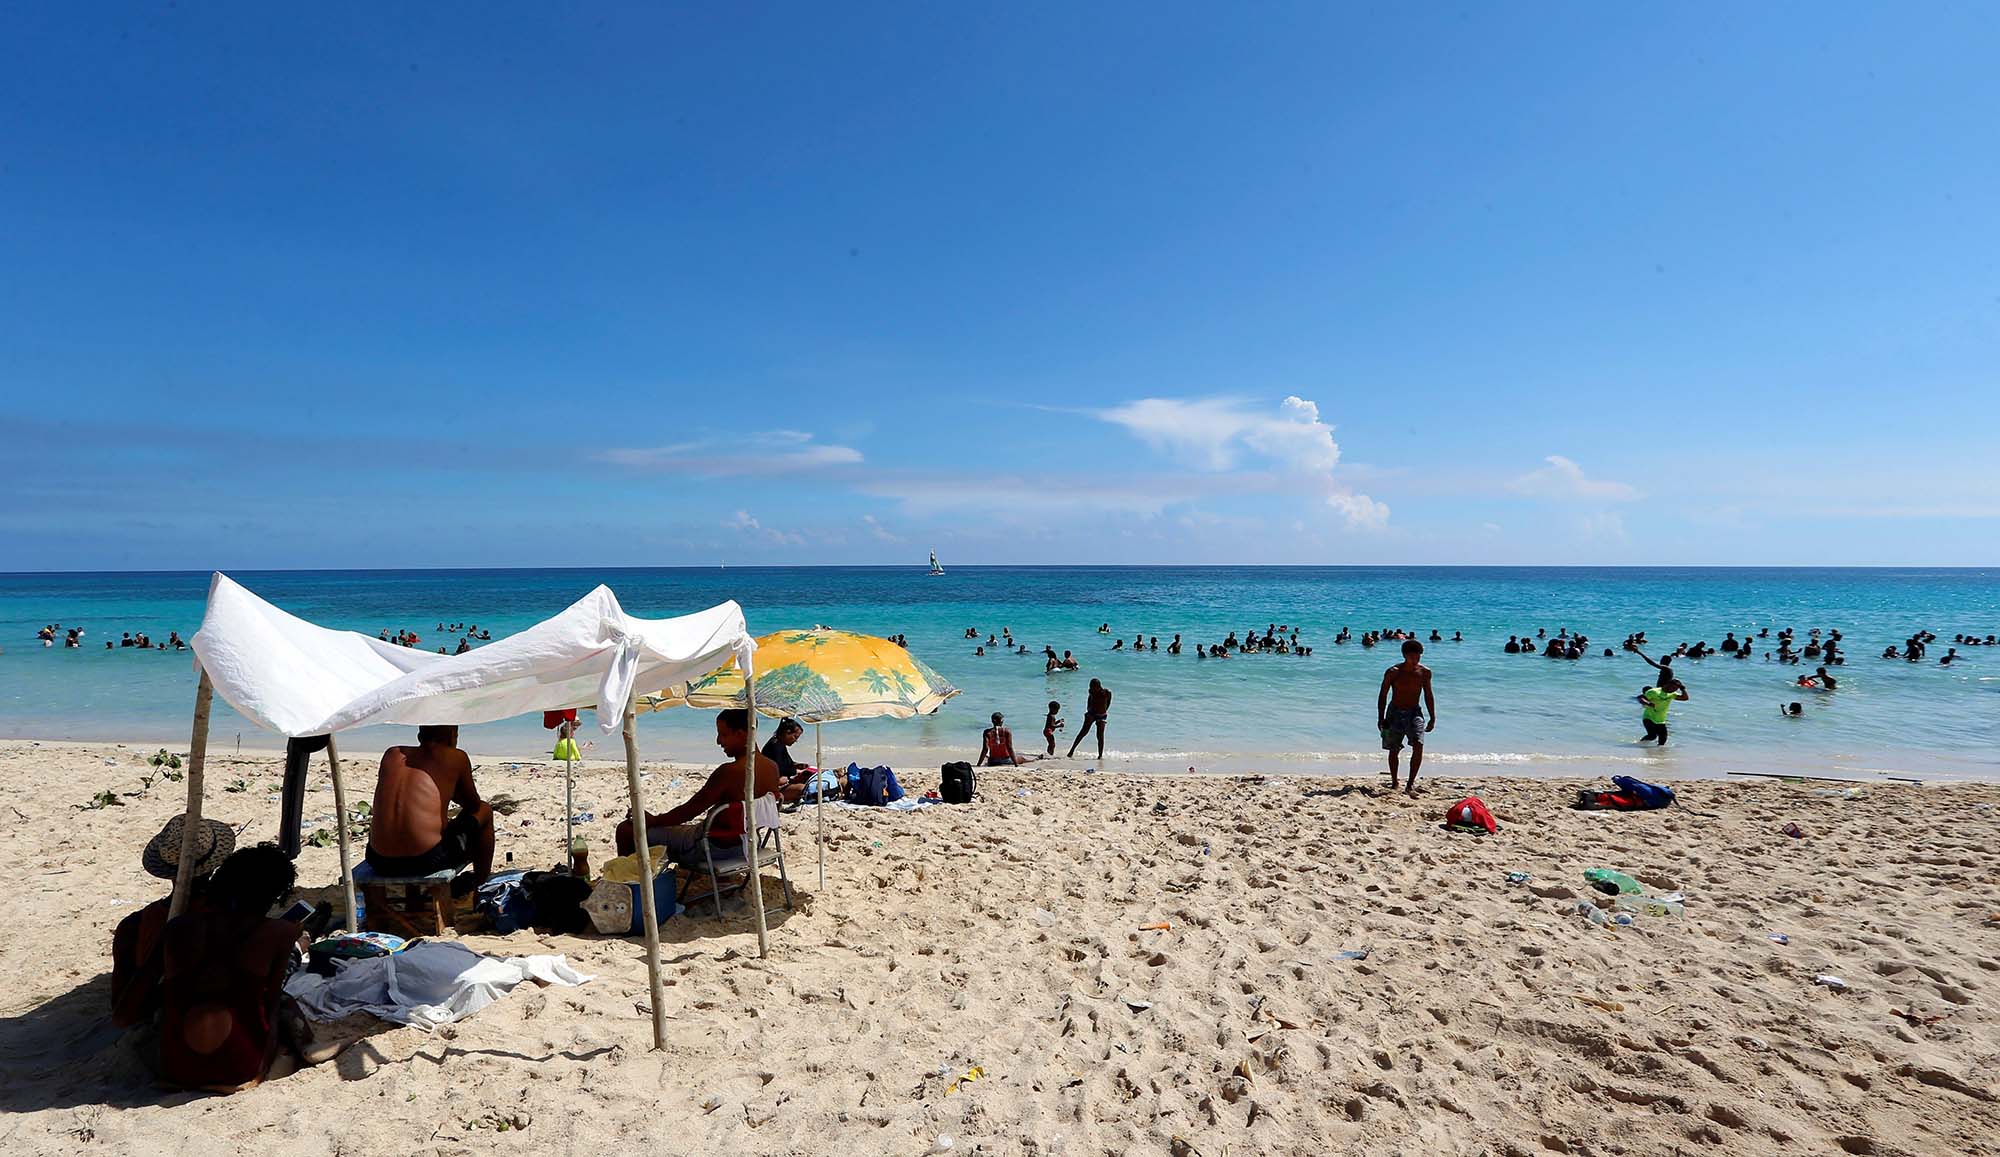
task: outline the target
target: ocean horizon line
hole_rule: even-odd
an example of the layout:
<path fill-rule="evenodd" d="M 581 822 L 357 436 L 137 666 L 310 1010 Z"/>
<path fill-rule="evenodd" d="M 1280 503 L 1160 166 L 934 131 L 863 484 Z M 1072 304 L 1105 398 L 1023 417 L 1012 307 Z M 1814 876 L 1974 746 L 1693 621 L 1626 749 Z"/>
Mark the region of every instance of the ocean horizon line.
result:
<path fill-rule="evenodd" d="M 1751 573 L 1759 572 L 1828 573 L 1897 571 L 1972 572 L 2000 570 L 2000 562 L 1985 564 L 1864 563 L 1856 564 L 1738 564 L 1567 563 L 1563 564 L 1478 563 L 984 563 L 956 563 L 945 571 L 947 578 L 953 569 L 987 571 L 1113 571 L 1134 572 L 1168 570 L 1371 571 L 1482 571 L 1520 573 L 1622 571 L 1678 573 L 1711 572 Z M 0 579 L 75 576 L 183 576 L 209 574 L 462 574 L 739 571 L 772 572 L 816 570 L 880 571 L 924 571 L 925 562 L 903 563 L 821 563 L 554 565 L 395 567 L 233 567 L 35 570 L 0 571 Z"/>

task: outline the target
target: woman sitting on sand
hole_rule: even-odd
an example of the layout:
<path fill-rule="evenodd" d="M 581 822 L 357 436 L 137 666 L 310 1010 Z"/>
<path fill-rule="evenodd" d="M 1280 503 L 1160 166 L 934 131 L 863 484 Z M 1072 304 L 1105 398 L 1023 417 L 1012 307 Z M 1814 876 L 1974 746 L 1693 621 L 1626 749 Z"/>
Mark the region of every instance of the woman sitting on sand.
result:
<path fill-rule="evenodd" d="M 1002 713 L 994 712 L 991 717 L 993 725 L 983 732 L 980 751 L 977 761 L 977 766 L 1016 766 L 1034 761 L 1042 756 L 1023 756 L 1015 753 L 1010 729 L 1004 726 Z"/>

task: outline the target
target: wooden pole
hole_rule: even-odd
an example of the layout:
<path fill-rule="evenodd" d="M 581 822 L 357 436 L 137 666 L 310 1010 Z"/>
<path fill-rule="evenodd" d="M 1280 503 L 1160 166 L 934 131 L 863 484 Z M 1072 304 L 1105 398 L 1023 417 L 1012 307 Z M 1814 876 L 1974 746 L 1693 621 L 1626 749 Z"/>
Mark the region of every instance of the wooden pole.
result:
<path fill-rule="evenodd" d="M 169 910 L 169 919 L 180 916 L 189 901 L 196 856 L 197 833 L 201 828 L 205 758 L 213 691 L 212 682 L 205 668 L 200 668 L 193 720 L 187 779 L 187 794 L 182 843 Z"/>
<path fill-rule="evenodd" d="M 337 839 L 343 889 L 346 907 L 345 924 L 350 931 L 361 931 L 352 872 L 352 865 L 348 827 L 348 811 L 343 779 L 334 735 L 328 734 L 327 751 L 337 813 Z"/>
<path fill-rule="evenodd" d="M 574 817 L 575 813 L 573 791 L 574 762 L 565 758 L 566 781 L 565 786 L 565 839 L 560 858 L 562 863 L 574 863 Z M 559 739 L 571 739 L 573 746 L 572 728 L 566 719 L 558 728 Z"/>
<path fill-rule="evenodd" d="M 647 829 L 648 821 L 640 776 L 633 700 L 629 700 L 623 722 L 623 733 L 633 825 L 633 841 L 640 871 L 640 895 L 644 936 L 646 947 L 655 1050 L 664 1050 L 664 987 L 661 974 L 658 923 Z"/>
<path fill-rule="evenodd" d="M 756 920 L 760 958 L 768 956 L 768 938 L 759 861 L 758 833 L 755 821 L 754 804 L 756 795 L 757 719 L 752 673 L 745 671 L 745 699 L 747 711 L 747 742 L 745 756 L 744 807 L 745 851 L 749 876 L 746 883 Z"/>
<path fill-rule="evenodd" d="M 825 868 L 824 799 L 825 789 L 823 779 L 825 772 L 823 760 L 822 725 L 815 721 L 815 767 L 819 770 L 814 781 L 815 798 L 816 840 L 818 851 L 818 887 L 823 892 L 826 886 Z"/>

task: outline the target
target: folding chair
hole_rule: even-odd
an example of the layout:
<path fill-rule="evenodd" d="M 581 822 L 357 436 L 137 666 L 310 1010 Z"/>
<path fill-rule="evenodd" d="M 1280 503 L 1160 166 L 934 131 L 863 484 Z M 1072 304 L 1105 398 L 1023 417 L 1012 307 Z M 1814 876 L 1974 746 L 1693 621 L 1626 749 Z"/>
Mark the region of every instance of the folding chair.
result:
<path fill-rule="evenodd" d="M 718 816 L 730 804 L 722 804 L 710 809 L 702 819 L 701 830 L 702 864 L 709 877 L 717 918 L 722 914 L 721 899 L 725 891 L 720 884 L 720 877 L 727 875 L 737 879 L 726 891 L 738 892 L 748 885 L 750 873 L 746 845 L 720 848 L 707 837 Z M 752 823 L 744 838 L 745 842 L 755 833 L 761 868 L 775 860 L 779 869 L 787 911 L 792 910 L 793 902 L 783 852 L 778 801 L 773 793 L 754 799 L 752 807 Z"/>

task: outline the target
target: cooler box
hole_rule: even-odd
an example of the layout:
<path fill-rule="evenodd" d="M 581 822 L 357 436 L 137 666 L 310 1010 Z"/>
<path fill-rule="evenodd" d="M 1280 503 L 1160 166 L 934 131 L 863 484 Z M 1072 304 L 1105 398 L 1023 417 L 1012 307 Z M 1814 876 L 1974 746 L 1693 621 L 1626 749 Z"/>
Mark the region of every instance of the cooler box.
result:
<path fill-rule="evenodd" d="M 603 873 L 583 906 L 598 932 L 609 935 L 630 935 L 643 933 L 643 907 L 639 890 L 640 873 L 636 854 L 614 859 L 606 863 Z M 675 899 L 675 875 L 662 849 L 651 849 L 654 863 L 653 894 L 657 918 L 662 922 L 670 918 L 678 911 Z"/>

